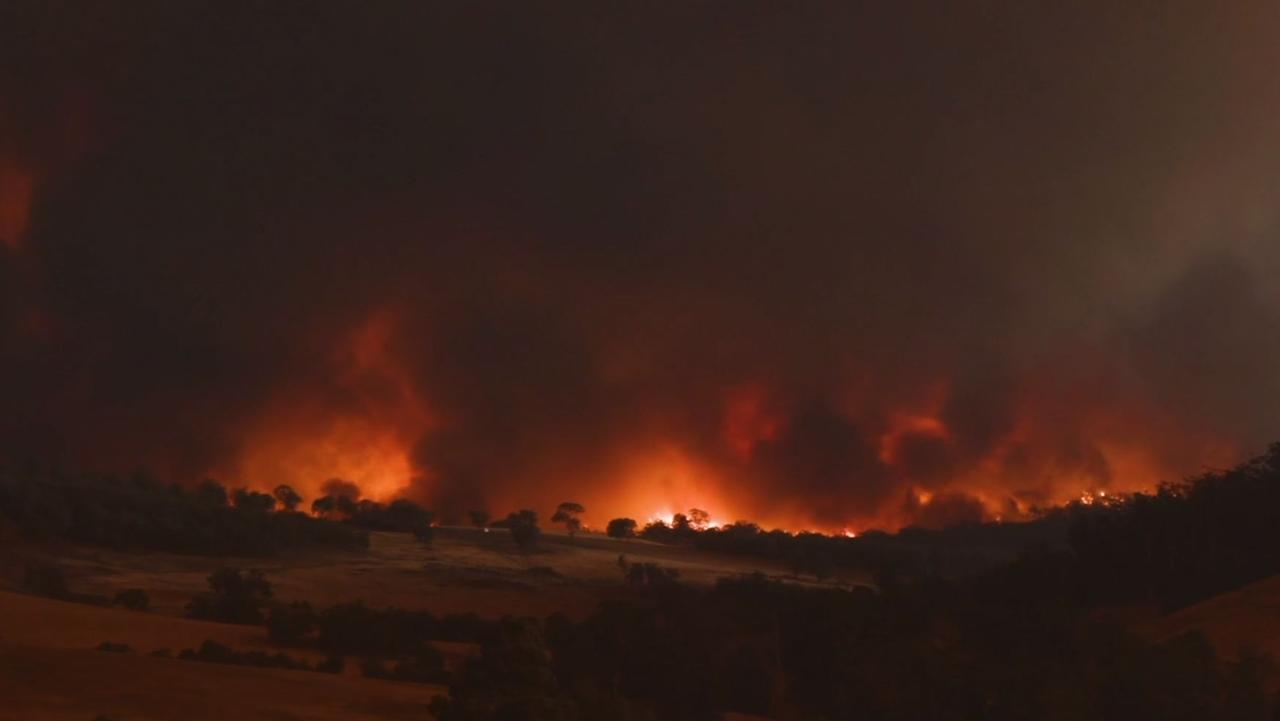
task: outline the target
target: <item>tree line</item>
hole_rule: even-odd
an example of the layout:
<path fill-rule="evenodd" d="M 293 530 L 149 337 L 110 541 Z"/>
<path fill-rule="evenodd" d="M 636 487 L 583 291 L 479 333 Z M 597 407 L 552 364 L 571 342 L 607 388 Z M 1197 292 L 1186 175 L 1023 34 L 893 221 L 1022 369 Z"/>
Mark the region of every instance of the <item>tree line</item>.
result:
<path fill-rule="evenodd" d="M 324 546 L 339 548 L 364 548 L 368 542 L 367 534 L 353 526 L 334 523 L 299 512 L 272 512 L 277 502 L 274 496 L 240 489 L 231 494 L 217 481 L 206 481 L 193 488 L 161 483 L 142 473 L 130 476 L 17 473 L 0 471 L 0 521 L 14 527 L 26 537 L 52 539 L 117 548 L 143 548 L 208 555 L 269 555 L 287 547 Z"/>

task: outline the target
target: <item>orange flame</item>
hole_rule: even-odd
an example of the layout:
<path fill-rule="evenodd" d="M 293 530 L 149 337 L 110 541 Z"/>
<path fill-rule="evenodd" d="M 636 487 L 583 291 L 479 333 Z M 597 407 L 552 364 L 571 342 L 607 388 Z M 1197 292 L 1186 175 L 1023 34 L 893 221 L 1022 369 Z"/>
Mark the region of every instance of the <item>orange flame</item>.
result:
<path fill-rule="evenodd" d="M 231 474 L 234 483 L 267 490 L 283 482 L 312 497 L 319 495 L 322 482 L 335 477 L 357 484 L 365 497 L 383 501 L 403 493 L 417 474 L 411 452 L 413 444 L 432 424 L 431 415 L 403 365 L 397 360 L 391 350 L 397 327 L 397 315 L 387 309 L 375 313 L 352 332 L 333 358 L 333 387 L 338 400 L 301 393 L 285 393 L 266 409 L 248 433 L 248 441 Z"/>

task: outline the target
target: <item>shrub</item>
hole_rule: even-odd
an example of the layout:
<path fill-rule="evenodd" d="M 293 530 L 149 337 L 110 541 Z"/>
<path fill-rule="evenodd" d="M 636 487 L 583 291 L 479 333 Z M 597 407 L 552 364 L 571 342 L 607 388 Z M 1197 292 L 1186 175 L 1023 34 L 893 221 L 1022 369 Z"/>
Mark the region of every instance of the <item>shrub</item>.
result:
<path fill-rule="evenodd" d="M 517 546 L 524 550 L 532 550 L 536 548 L 540 539 L 541 532 L 537 522 L 537 513 L 528 509 L 511 513 L 504 522 Z"/>
<path fill-rule="evenodd" d="M 187 606 L 187 617 L 248 625 L 263 623 L 261 608 L 272 596 L 272 590 L 261 571 L 253 570 L 243 573 L 236 569 L 223 568 L 210 575 L 208 581 L 210 592 L 196 596 Z"/>

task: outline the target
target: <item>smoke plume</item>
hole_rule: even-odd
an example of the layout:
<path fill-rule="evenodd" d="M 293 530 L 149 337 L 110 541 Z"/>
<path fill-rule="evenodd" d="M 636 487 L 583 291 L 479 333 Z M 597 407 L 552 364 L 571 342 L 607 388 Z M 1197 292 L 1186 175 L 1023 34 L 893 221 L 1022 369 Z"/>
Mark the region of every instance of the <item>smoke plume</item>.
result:
<path fill-rule="evenodd" d="M 588 525 L 704 507 L 714 518 L 828 530 L 1016 517 L 1085 493 L 1138 489 L 1241 458 L 1280 436 L 1279 134 L 1280 13 L 1272 3 L 1026 4 L 941 8 L 934 4 L 673 3 L 666 7 L 452 3 L 297 8 L 174 2 L 76 11 L 16 2 L 0 13 L 0 459 L 124 473 L 142 465 L 167 478 L 269 488 L 286 482 L 313 496 L 337 477 L 380 499 L 404 494 L 448 514 L 583 502 Z"/>

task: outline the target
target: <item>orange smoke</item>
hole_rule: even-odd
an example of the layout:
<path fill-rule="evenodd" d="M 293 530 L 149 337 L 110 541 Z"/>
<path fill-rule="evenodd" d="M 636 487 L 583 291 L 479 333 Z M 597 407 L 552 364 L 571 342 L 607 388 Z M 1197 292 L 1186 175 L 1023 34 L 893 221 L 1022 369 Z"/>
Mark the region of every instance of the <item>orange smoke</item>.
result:
<path fill-rule="evenodd" d="M 760 445 L 780 440 L 790 429 L 777 393 L 759 381 L 736 386 L 719 398 L 715 444 L 662 435 L 630 439 L 591 462 L 562 464 L 554 472 L 513 466 L 510 471 L 521 483 L 486 478 L 482 496 L 495 516 L 517 508 L 533 508 L 547 517 L 562 500 L 583 503 L 585 525 L 601 530 L 611 518 L 630 517 L 642 524 L 698 509 L 708 513 L 707 525 L 716 526 L 742 519 L 785 530 L 853 534 L 872 528 L 894 529 L 913 524 L 937 525 L 972 520 L 1018 520 L 1033 517 L 1037 511 L 1084 498 L 1092 500 L 1150 488 L 1186 469 L 1187 458 L 1169 458 L 1167 449 L 1181 445 L 1199 450 L 1189 457 L 1232 462 L 1238 449 L 1181 426 L 1136 403 L 1113 399 L 1110 405 L 1080 404 L 1068 393 L 1028 394 L 1015 408 L 1011 424 L 978 452 L 966 448 L 959 431 L 945 421 L 950 384 L 938 382 L 899 404 L 853 416 L 865 431 L 891 490 L 887 497 L 840 496 L 839 501 L 784 492 L 791 479 L 782 479 L 778 498 L 757 488 Z M 285 482 L 314 499 L 326 480 L 336 477 L 359 485 L 365 496 L 382 501 L 407 493 L 431 503 L 431 471 L 415 464 L 413 447 L 441 426 L 416 379 L 398 355 L 401 315 L 393 308 L 375 311 L 347 332 L 329 355 L 326 379 L 280 390 L 247 429 L 242 450 L 221 476 L 233 484 L 268 489 Z M 1084 439 L 1075 446 L 1063 442 L 1064 427 Z M 867 479 L 851 476 L 841 482 L 858 485 Z"/>
<path fill-rule="evenodd" d="M 722 439 L 735 455 L 744 460 L 749 459 L 756 445 L 763 441 L 775 440 L 782 425 L 782 419 L 769 408 L 767 391 L 762 383 L 751 383 L 731 390 L 727 395 L 722 415 L 721 434 Z"/>
<path fill-rule="evenodd" d="M 403 493 L 419 474 L 412 461 L 411 447 L 432 425 L 432 416 L 410 376 L 393 352 L 399 318 L 394 311 L 383 309 L 372 314 L 349 334 L 331 358 L 328 393 L 316 394 L 310 389 L 283 393 L 266 408 L 249 430 L 241 453 L 232 468 L 226 469 L 233 484 L 268 490 L 281 483 L 291 485 L 309 499 L 319 496 L 323 482 L 336 477 L 357 484 L 365 497 L 383 501 Z"/>

